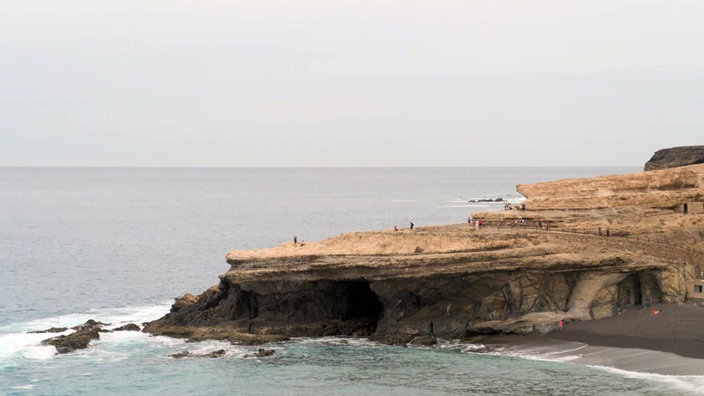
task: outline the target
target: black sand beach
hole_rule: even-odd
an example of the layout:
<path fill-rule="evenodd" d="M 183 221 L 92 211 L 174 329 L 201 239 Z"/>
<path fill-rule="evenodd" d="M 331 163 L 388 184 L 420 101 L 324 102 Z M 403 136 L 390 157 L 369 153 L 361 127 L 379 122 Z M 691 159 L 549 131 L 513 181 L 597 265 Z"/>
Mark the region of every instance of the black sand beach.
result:
<path fill-rule="evenodd" d="M 657 304 L 644 309 L 630 309 L 610 318 L 599 320 L 566 322 L 562 332 L 556 331 L 545 335 L 533 334 L 526 336 L 514 335 L 494 336 L 484 339 L 483 343 L 489 345 L 504 345 L 519 354 L 542 356 L 558 360 L 568 360 L 576 363 L 608 366 L 631 371 L 638 371 L 672 375 L 704 375 L 704 308 L 692 305 L 680 304 Z M 657 315 L 651 315 L 651 309 L 662 310 Z"/>

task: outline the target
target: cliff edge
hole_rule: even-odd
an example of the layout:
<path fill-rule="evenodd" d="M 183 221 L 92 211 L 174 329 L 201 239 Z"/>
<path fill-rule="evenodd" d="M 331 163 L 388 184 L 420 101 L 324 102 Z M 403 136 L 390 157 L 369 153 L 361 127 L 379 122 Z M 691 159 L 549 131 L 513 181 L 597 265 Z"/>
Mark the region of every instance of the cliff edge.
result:
<path fill-rule="evenodd" d="M 643 306 L 663 302 L 699 302 L 704 295 L 696 294 L 691 284 L 700 278 L 704 267 L 704 206 L 704 164 L 641 173 L 559 181 L 518 186 L 518 191 L 526 196 L 526 209 L 475 214 L 489 225 L 476 229 L 465 224 L 345 234 L 305 245 L 287 243 L 268 249 L 229 252 L 226 258 L 232 269 L 220 276 L 220 283 L 198 296 L 188 294 L 178 299 L 167 316 L 146 325 L 146 332 L 194 339 L 215 338 L 250 344 L 296 336 L 359 335 L 391 343 L 430 342 L 436 337 L 460 338 L 486 334 L 545 332 L 555 329 L 559 320 L 588 320 L 611 316 L 628 306 Z"/>
<path fill-rule="evenodd" d="M 646 171 L 672 168 L 696 164 L 700 164 L 704 163 L 704 146 L 679 146 L 681 147 L 676 147 L 658 150 L 645 165 L 644 170 Z"/>

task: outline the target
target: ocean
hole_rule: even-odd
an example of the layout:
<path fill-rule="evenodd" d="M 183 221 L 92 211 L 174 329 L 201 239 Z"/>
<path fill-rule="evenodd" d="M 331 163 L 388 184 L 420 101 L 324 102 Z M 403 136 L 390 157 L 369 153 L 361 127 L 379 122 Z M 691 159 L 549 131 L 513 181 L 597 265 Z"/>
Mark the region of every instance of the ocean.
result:
<path fill-rule="evenodd" d="M 471 203 L 467 201 L 500 197 L 515 202 L 522 200 L 514 185 L 559 179 L 636 172 L 639 168 L 0 168 L 0 395 L 68 395 L 95 394 L 194 395 L 220 393 L 249 395 L 370 394 L 399 395 L 480 394 L 493 395 L 516 394 L 629 395 L 700 394 L 704 376 L 669 376 L 634 372 L 571 363 L 569 358 L 551 359 L 548 354 L 476 353 L 476 347 L 447 340 L 432 348 L 392 347 L 352 338 L 297 339 L 265 346 L 277 350 L 274 356 L 264 359 L 244 359 L 258 348 L 213 341 L 193 343 L 134 332 L 105 333 L 87 349 L 57 356 L 53 347 L 40 346 L 40 341 L 53 334 L 26 334 L 32 330 L 78 325 L 89 319 L 110 323 L 109 329 L 131 322 L 140 324 L 166 314 L 174 298 L 186 292 L 197 294 L 218 282 L 218 275 L 228 270 L 224 257 L 229 250 L 269 247 L 291 241 L 294 235 L 300 240 L 320 240 L 347 232 L 401 227 L 464 223 L 471 212 L 502 209 L 503 203 Z M 181 351 L 207 352 L 225 348 L 224 357 L 175 359 L 167 356 Z"/>

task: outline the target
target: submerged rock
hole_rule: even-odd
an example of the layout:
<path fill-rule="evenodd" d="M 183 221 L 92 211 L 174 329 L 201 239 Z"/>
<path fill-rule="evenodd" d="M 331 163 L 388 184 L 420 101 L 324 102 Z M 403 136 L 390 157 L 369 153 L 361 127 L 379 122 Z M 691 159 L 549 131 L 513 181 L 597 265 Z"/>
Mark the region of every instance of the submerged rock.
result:
<path fill-rule="evenodd" d="M 41 330 L 29 331 L 26 333 L 30 334 L 49 333 L 60 333 L 65 331 L 69 329 L 66 327 L 50 327 L 52 328 Z"/>
<path fill-rule="evenodd" d="M 275 350 L 271 349 L 269 349 L 259 348 L 258 352 L 257 352 L 253 354 L 248 354 L 244 355 L 244 358 L 261 358 L 271 356 L 275 353 Z"/>
<path fill-rule="evenodd" d="M 207 353 L 200 354 L 192 353 L 188 351 L 184 351 L 170 355 L 168 357 L 175 358 L 184 358 L 188 357 L 205 358 L 218 358 L 224 356 L 226 352 L 223 348 L 215 351 Z"/>

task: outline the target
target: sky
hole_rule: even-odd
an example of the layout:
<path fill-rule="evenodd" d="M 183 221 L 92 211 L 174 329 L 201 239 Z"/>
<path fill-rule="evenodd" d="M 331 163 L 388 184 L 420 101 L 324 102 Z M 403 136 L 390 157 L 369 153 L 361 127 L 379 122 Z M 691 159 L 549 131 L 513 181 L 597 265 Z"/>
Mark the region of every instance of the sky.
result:
<path fill-rule="evenodd" d="M 452 1 L 86 0 L 4 0 L 0 2 L 0 166 L 556 166 L 642 166 L 656 150 L 667 147 L 704 144 L 704 1 L 530 1 Z"/>

